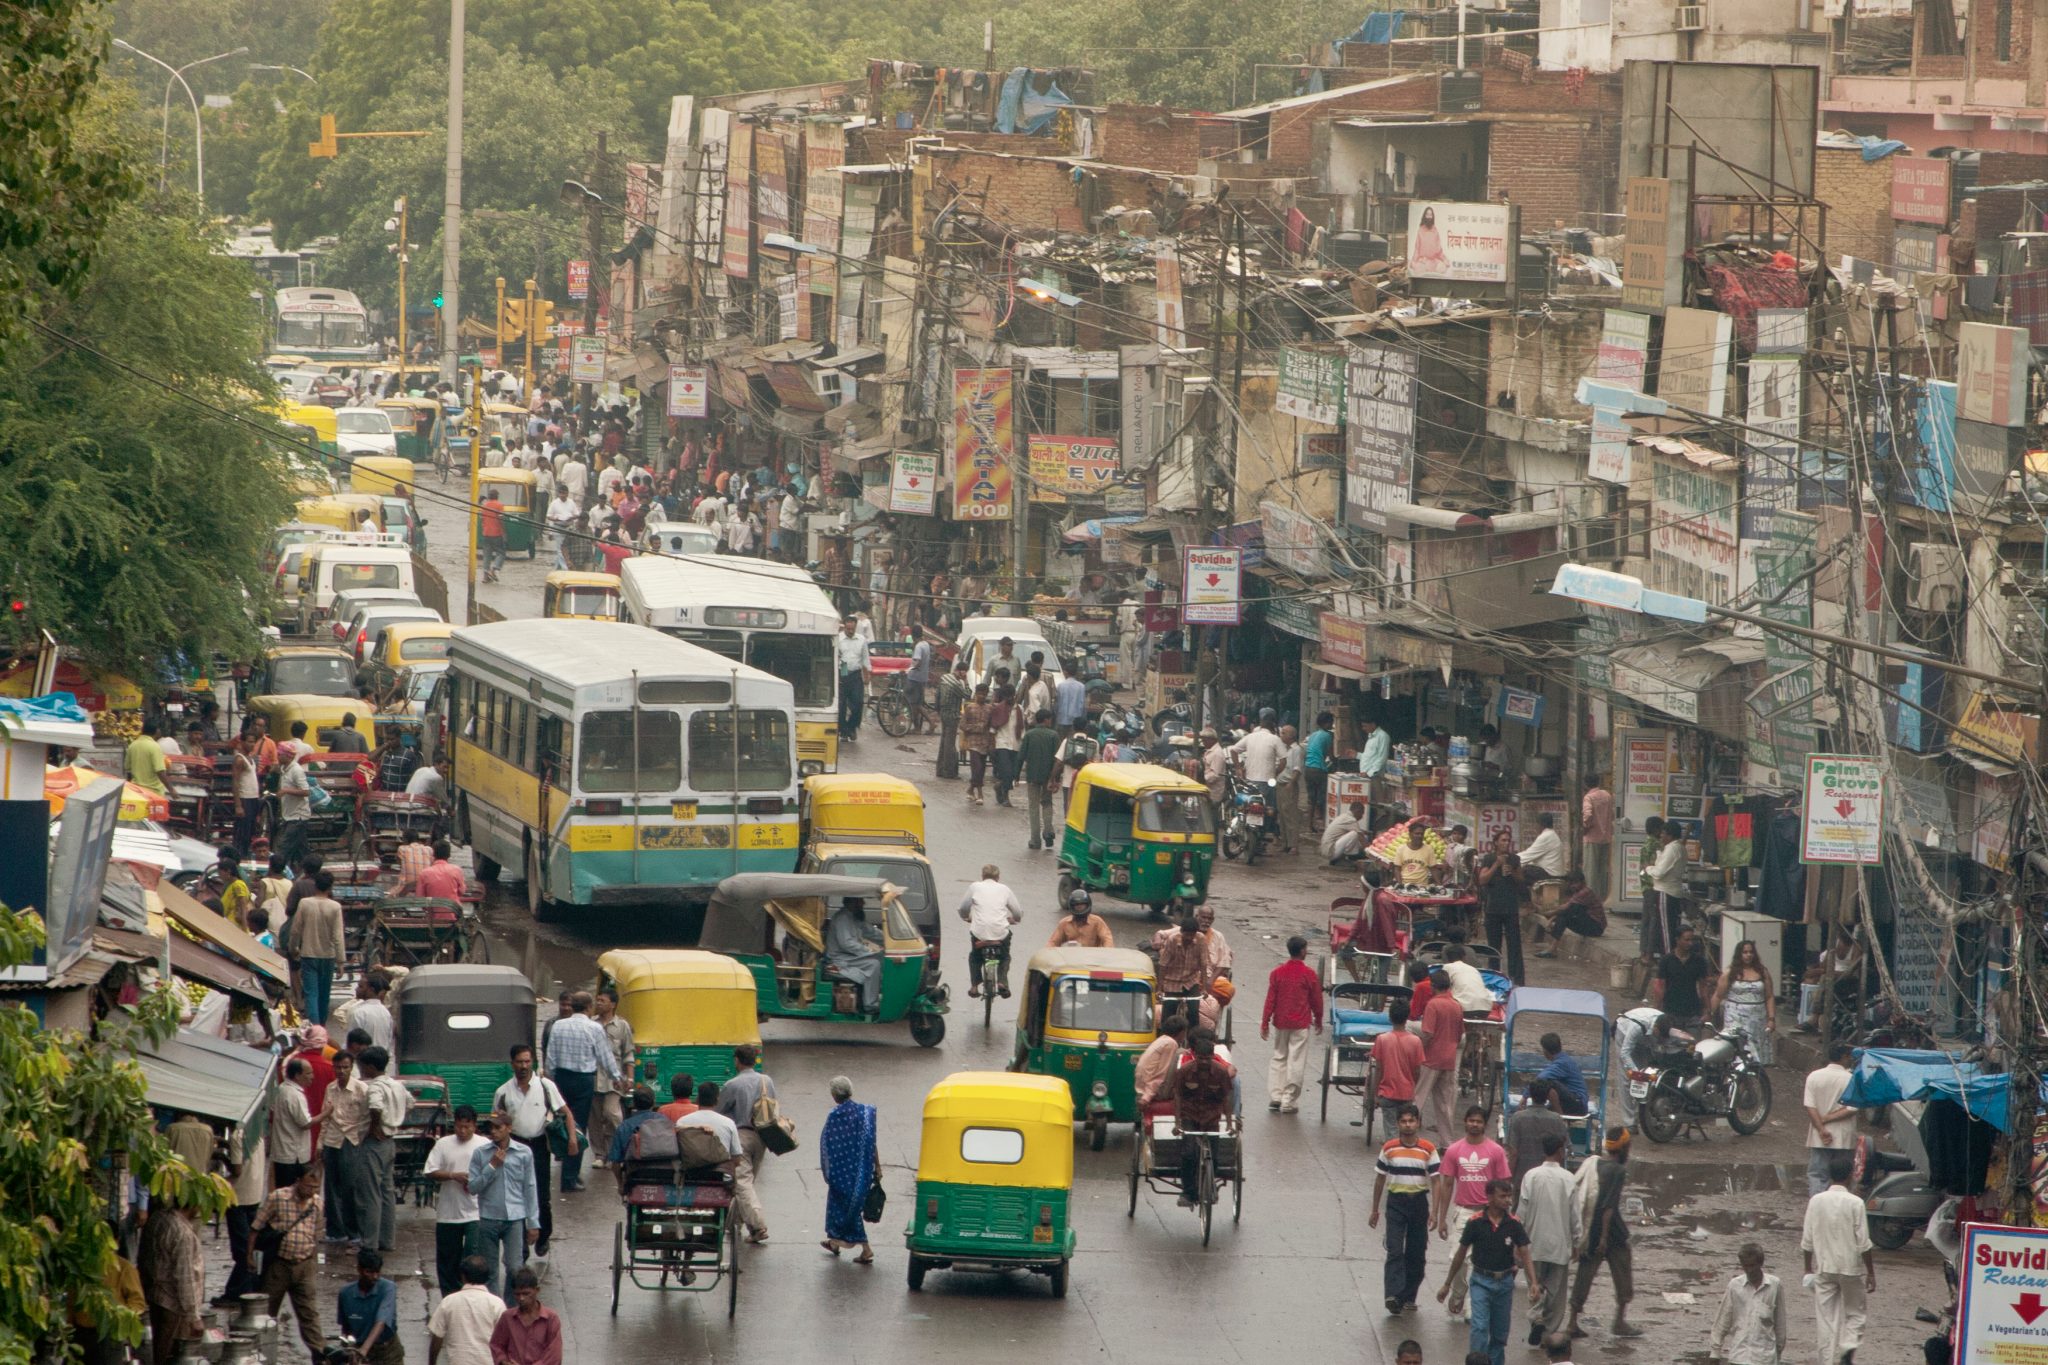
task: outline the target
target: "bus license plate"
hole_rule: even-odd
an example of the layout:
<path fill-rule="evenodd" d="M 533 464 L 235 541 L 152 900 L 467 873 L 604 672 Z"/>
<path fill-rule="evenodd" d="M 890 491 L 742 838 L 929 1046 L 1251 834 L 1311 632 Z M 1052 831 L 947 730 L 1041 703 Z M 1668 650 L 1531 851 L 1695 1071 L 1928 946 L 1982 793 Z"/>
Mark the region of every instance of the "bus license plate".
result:
<path fill-rule="evenodd" d="M 694 800 L 676 800 L 671 803 L 671 817 L 678 820 L 695 820 L 698 815 L 698 802 Z"/>
<path fill-rule="evenodd" d="M 1039 1224 L 1033 1226 L 1032 1239 L 1033 1243 L 1051 1243 L 1053 1228 L 1046 1224 Z"/>

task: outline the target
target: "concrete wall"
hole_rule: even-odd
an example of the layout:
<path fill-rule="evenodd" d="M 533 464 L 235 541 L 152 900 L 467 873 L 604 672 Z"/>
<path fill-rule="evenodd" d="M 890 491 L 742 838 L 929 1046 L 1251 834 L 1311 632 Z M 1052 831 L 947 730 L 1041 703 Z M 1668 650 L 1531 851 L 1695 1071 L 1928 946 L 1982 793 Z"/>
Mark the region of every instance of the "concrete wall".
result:
<path fill-rule="evenodd" d="M 1339 478 L 1337 471 L 1298 469 L 1299 435 L 1333 429 L 1277 412 L 1273 406 L 1277 383 L 1276 371 L 1246 372 L 1241 408 L 1244 420 L 1239 432 L 1233 521 L 1258 520 L 1261 501 L 1275 501 L 1306 515 L 1330 522 L 1336 519 Z"/>
<path fill-rule="evenodd" d="M 1827 241 L 1830 258 L 1844 253 L 1883 264 L 1891 262 L 1894 223 L 1891 214 L 1892 158 L 1866 163 L 1858 150 L 1819 148 L 1816 155 L 1816 200 L 1828 206 Z"/>
<path fill-rule="evenodd" d="M 1604 321 L 1604 308 L 1589 308 L 1579 312 L 1560 311 L 1544 318 L 1509 317 L 1493 319 L 1488 357 L 1488 400 L 1504 392 L 1514 395 L 1513 412 L 1525 418 L 1589 421 L 1591 411 L 1576 402 L 1574 395 L 1578 381 L 1593 372 Z"/>
<path fill-rule="evenodd" d="M 1538 37 L 1541 66 L 1555 70 L 1577 67 L 1596 72 L 1616 72 L 1628 60 L 1818 64 L 1825 60 L 1823 6 L 1810 0 L 1710 0 L 1704 6 L 1704 30 L 1680 33 L 1672 28 L 1677 0 L 1542 0 L 1540 15 L 1543 31 Z"/>

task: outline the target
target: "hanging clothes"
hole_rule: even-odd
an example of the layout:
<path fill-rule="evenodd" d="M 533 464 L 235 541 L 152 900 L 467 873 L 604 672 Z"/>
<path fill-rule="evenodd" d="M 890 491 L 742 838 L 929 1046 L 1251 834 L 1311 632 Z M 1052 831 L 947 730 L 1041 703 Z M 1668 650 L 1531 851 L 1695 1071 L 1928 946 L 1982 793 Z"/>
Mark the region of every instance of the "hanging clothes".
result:
<path fill-rule="evenodd" d="M 1996 1127 L 1971 1116 L 1964 1108 L 1946 1099 L 1929 1100 L 1918 1127 L 1928 1156 L 1930 1183 L 1952 1195 L 1976 1195 L 1985 1189 L 1992 1150 L 2000 1135 Z"/>
<path fill-rule="evenodd" d="M 1800 817 L 1796 811 L 1781 810 L 1773 814 L 1766 830 L 1764 859 L 1758 885 L 1757 910 L 1788 922 L 1800 922 L 1804 915 L 1806 870 L 1800 861 Z"/>

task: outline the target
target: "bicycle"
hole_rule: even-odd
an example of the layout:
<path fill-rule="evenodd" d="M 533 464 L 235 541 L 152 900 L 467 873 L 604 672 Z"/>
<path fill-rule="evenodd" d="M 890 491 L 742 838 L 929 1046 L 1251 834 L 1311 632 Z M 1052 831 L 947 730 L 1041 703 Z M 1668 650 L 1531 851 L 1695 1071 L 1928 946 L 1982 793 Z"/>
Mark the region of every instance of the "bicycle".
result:
<path fill-rule="evenodd" d="M 900 738 L 908 735 L 912 726 L 913 704 L 902 681 L 898 680 L 876 692 L 872 700 L 872 709 L 878 725 L 891 737 Z"/>
<path fill-rule="evenodd" d="M 979 955 L 979 966 L 976 974 L 984 1004 L 984 1030 L 992 1029 L 993 1005 L 1003 985 L 1001 954 L 1005 941 L 992 942 L 975 939 L 972 946 L 975 953 Z"/>

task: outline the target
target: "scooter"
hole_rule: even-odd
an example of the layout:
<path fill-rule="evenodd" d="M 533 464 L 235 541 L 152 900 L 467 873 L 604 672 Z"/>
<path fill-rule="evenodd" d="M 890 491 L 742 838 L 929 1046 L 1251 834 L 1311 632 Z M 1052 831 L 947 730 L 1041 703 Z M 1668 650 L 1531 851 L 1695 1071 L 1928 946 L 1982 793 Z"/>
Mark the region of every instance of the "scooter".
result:
<path fill-rule="evenodd" d="M 1771 1079 L 1748 1050 L 1746 1035 L 1739 1029 L 1702 1037 L 1688 1049 L 1667 1057 L 1661 1066 L 1628 1070 L 1629 1095 L 1636 1101 L 1642 1133 L 1659 1143 L 1674 1141 L 1687 1128 L 1697 1128 L 1714 1119 L 1725 1118 L 1738 1135 L 1753 1136 L 1768 1121 L 1772 1100 Z"/>
<path fill-rule="evenodd" d="M 1918 1122 L 1923 1106 L 1917 1102 L 1898 1102 L 1890 1106 L 1890 1126 L 1896 1142 L 1910 1150 L 1902 1152 L 1883 1151 L 1865 1143 L 1859 1191 L 1865 1199 L 1869 1234 L 1874 1245 L 1887 1251 L 1906 1247 L 1916 1232 L 1922 1230 L 1948 1195 L 1930 1182 L 1924 1151 L 1920 1148 Z"/>

